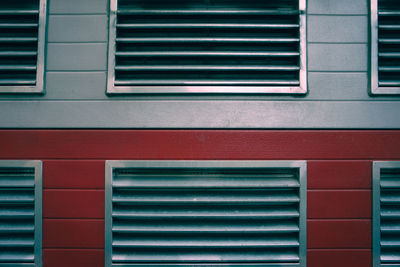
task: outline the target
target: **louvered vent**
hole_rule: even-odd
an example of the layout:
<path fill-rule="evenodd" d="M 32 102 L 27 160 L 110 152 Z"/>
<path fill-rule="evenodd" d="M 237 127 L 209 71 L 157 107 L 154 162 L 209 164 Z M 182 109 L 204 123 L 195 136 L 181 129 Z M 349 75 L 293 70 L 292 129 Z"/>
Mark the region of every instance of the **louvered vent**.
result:
<path fill-rule="evenodd" d="M 305 180 L 300 169 L 305 163 L 257 163 L 253 166 L 242 162 L 235 167 L 230 163 L 220 163 L 220 167 L 216 167 L 215 163 L 184 163 L 180 162 L 158 163 L 133 163 L 134 167 L 128 162 L 126 167 L 114 167 L 110 172 L 112 188 L 107 192 L 113 196 L 106 199 L 110 201 L 106 216 L 110 221 L 108 227 L 109 240 L 106 239 L 106 265 L 149 263 L 158 264 L 223 264 L 235 263 L 248 264 L 294 264 L 292 266 L 305 266 L 305 239 Z"/>
<path fill-rule="evenodd" d="M 127 92 L 132 93 L 227 93 L 231 92 L 242 93 L 305 93 L 305 20 L 303 12 L 305 8 L 305 0 L 278 0 L 274 1 L 256 0 L 249 1 L 245 0 L 173 0 L 169 1 L 155 0 L 113 0 L 111 6 L 112 12 L 110 42 L 109 93 Z"/>
<path fill-rule="evenodd" d="M 39 163 L 30 163 L 10 162 L 0 161 L 0 265 L 4 264 L 7 266 L 20 266 L 17 264 L 28 264 L 22 266 L 39 266 L 40 261 L 41 231 L 36 222 L 41 221 L 41 213 L 35 214 L 35 205 L 40 205 L 35 199 L 35 191 L 41 190 L 40 185 L 36 185 L 35 178 L 38 174 Z M 35 217 L 40 215 L 40 218 Z M 20 165 L 20 167 L 15 166 Z"/>
<path fill-rule="evenodd" d="M 43 40 L 38 39 L 43 36 L 43 26 L 45 18 L 44 11 L 44 0 L 0 0 L 0 92 L 37 92 L 42 91 L 43 77 Z"/>
<path fill-rule="evenodd" d="M 400 266 L 400 162 L 393 162 L 391 163 L 378 163 L 379 168 L 377 171 L 379 175 L 379 184 L 377 183 L 380 195 L 379 200 L 379 211 L 376 215 L 380 217 L 379 225 L 380 224 L 379 229 L 374 229 L 374 231 L 379 231 L 380 233 L 379 239 L 380 255 L 380 265 L 376 266 Z"/>

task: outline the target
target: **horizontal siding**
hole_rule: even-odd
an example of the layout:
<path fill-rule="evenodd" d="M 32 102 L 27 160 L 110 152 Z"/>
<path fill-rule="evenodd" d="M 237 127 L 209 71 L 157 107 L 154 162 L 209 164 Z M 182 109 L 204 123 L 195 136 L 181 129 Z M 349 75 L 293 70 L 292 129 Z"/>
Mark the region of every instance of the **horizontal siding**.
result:
<path fill-rule="evenodd" d="M 319 267 L 322 261 L 329 267 L 343 266 L 364 267 L 371 267 L 371 199 L 371 161 L 381 159 L 400 160 L 400 131 L 193 131 L 185 130 L 177 131 L 111 130 L 107 131 L 77 130 L 71 131 L 67 130 L 29 131 L 8 130 L 0 132 L 0 159 L 44 159 L 43 246 L 44 266 L 104 266 L 104 175 L 105 159 L 258 159 L 262 160 L 295 159 L 307 160 L 308 178 L 308 221 L 307 225 L 308 267 Z M 84 158 L 99 158 L 99 160 L 88 160 Z"/>
<path fill-rule="evenodd" d="M 369 1 L 367 0 L 354 0 L 350 1 L 346 0 L 307 0 L 307 10 L 308 14 L 314 14 L 337 15 L 341 15 L 346 14 L 353 15 L 357 14 L 358 15 L 363 15 L 361 14 L 367 15 L 369 11 L 367 10 L 369 9 L 368 5 Z"/>
<path fill-rule="evenodd" d="M 47 39 L 49 43 L 58 42 L 106 42 L 108 36 L 107 32 L 108 28 L 108 15 L 50 15 L 48 18 L 48 35 Z"/>
<path fill-rule="evenodd" d="M 77 161 L 73 160 L 45 160 L 43 163 L 43 188 L 45 189 L 104 189 L 104 161 L 100 160 L 91 161 L 85 160 L 81 160 Z"/>
<path fill-rule="evenodd" d="M 91 219 L 96 218 L 104 219 L 104 190 L 73 190 L 51 189 L 44 189 L 43 194 L 43 218 L 89 218 Z"/>
<path fill-rule="evenodd" d="M 307 267 L 320 267 L 322 262 L 324 267 L 372 267 L 372 260 L 371 262 L 372 255 L 372 251 L 369 249 L 334 249 L 336 250 L 328 249 L 309 249 L 307 253 Z"/>
<path fill-rule="evenodd" d="M 52 248 L 50 249 L 59 248 L 68 248 L 91 249 L 104 249 L 104 220 L 86 219 L 43 219 L 43 249 Z"/>
<path fill-rule="evenodd" d="M 371 228 L 372 224 L 370 219 L 361 219 L 325 220 L 309 219 L 307 222 L 307 247 L 310 249 L 362 249 L 371 249 L 371 234 L 372 236 Z"/>
<path fill-rule="evenodd" d="M 309 15 L 308 18 L 308 42 L 312 43 L 316 42 L 331 43 L 367 43 L 368 39 L 368 16 L 333 16 Z"/>
<path fill-rule="evenodd" d="M 100 267 L 104 266 L 104 251 L 101 249 L 43 249 L 43 267 L 70 267 L 72 266 L 77 267 Z"/>
<path fill-rule="evenodd" d="M 367 71 L 368 57 L 368 48 L 367 44 L 341 44 L 337 43 L 333 44 L 330 43 L 326 44 L 317 43 L 313 43 L 308 45 L 308 60 L 309 71 L 342 71 L 340 72 L 349 71 L 358 71 L 362 72 Z"/>
<path fill-rule="evenodd" d="M 281 159 L 300 160 L 327 160 L 331 159 L 344 160 L 360 159 L 379 160 L 400 159 L 400 131 L 295 131 L 219 130 L 0 130 L 0 159 L 129 159 L 253 159 L 276 160 Z"/>
<path fill-rule="evenodd" d="M 107 43 L 97 43 L 93 44 L 87 43 L 49 43 L 47 47 L 47 70 L 50 71 L 106 71 L 106 64 L 107 60 L 106 56 L 107 52 Z"/>
<path fill-rule="evenodd" d="M 329 161 L 320 161 L 307 161 L 307 182 L 308 188 L 313 190 L 318 189 L 371 189 L 371 167 L 372 162 L 367 160 L 363 161 L 356 160 L 348 161 L 341 160 Z"/>
<path fill-rule="evenodd" d="M 69 1 L 61 0 L 50 0 L 49 3 L 49 13 L 52 14 L 99 14 L 101 13 L 106 14 L 108 7 L 108 0 L 67 0 Z"/>
<path fill-rule="evenodd" d="M 331 101 L 327 102 L 315 101 L 222 101 L 141 101 L 136 101 L 2 101 L 0 107 L 0 114 L 7 114 L 7 116 L 0 116 L 0 128 L 157 128 L 251 128 L 322 129 L 343 129 L 347 128 L 360 129 L 400 129 L 400 121 L 397 114 L 400 114 L 400 105 L 395 101 L 364 102 L 356 101 Z"/>

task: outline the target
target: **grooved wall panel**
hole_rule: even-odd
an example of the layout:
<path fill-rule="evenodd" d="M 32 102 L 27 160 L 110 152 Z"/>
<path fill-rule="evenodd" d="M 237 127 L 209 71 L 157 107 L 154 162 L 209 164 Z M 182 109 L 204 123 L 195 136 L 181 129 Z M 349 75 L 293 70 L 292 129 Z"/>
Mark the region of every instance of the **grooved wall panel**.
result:
<path fill-rule="evenodd" d="M 84 219 L 79 220 L 69 219 L 43 219 L 43 248 L 83 248 L 90 249 L 88 248 L 99 249 L 104 248 L 104 220 Z"/>
<path fill-rule="evenodd" d="M 63 190 L 45 189 L 43 193 L 43 218 L 95 218 L 104 219 L 104 190 Z"/>
<path fill-rule="evenodd" d="M 107 44 L 105 43 L 74 43 L 76 44 L 68 43 L 49 43 L 47 47 L 47 70 L 54 71 L 102 71 L 106 70 L 106 66 L 107 56 L 106 58 Z"/>
<path fill-rule="evenodd" d="M 371 219 L 350 220 L 308 220 L 307 225 L 307 248 L 316 248 L 320 249 L 325 248 L 333 249 L 356 248 L 371 248 Z"/>
<path fill-rule="evenodd" d="M 0 158 L 7 159 L 21 158 L 86 159 L 216 159 L 269 159 L 273 160 L 286 159 L 301 160 L 322 159 L 387 159 L 395 159 L 400 158 L 400 131 L 314 131 L 310 130 L 300 131 L 269 131 L 239 130 L 235 131 L 219 130 L 92 130 L 0 130 Z"/>
<path fill-rule="evenodd" d="M 367 16 L 325 16 L 310 15 L 308 18 L 308 42 L 342 43 L 359 43 L 361 42 L 366 43 L 368 39 L 368 23 Z"/>
<path fill-rule="evenodd" d="M 368 15 L 368 0 L 354 0 L 350 1 L 346 0 L 310 0 L 307 2 L 308 6 L 308 14 L 324 14 L 328 15 L 341 14 L 353 14 L 351 15 L 359 14 Z"/>
<path fill-rule="evenodd" d="M 70 188 L 79 189 L 104 189 L 104 161 L 98 160 L 99 161 L 76 160 L 45 160 L 43 163 L 43 187 L 46 189 L 72 189 Z"/>
<path fill-rule="evenodd" d="M 309 189 L 371 189 L 371 161 L 348 161 L 340 160 L 338 161 L 308 161 L 307 169 L 308 169 L 307 183 Z"/>
<path fill-rule="evenodd" d="M 44 267 L 51 267 L 55 266 L 60 267 L 99 267 L 104 266 L 104 253 L 102 249 L 43 249 Z"/>
<path fill-rule="evenodd" d="M 371 257 L 372 259 L 372 251 L 369 249 L 353 249 L 349 250 L 339 249 L 335 250 L 317 249 L 309 249 L 307 256 L 307 267 L 321 267 L 322 262 L 324 267 L 372 267 Z"/>
<path fill-rule="evenodd" d="M 105 15 L 49 15 L 48 30 L 48 42 L 106 42 L 107 38 L 107 29 L 108 17 Z"/>
<path fill-rule="evenodd" d="M 84 13 L 89 14 L 106 13 L 108 8 L 108 0 L 67 0 L 69 1 L 61 0 L 50 0 L 49 3 L 49 14 L 79 14 Z"/>
<path fill-rule="evenodd" d="M 307 213 L 308 218 L 319 219 L 355 218 L 371 218 L 371 190 L 310 190 L 307 197 L 308 202 Z"/>
<path fill-rule="evenodd" d="M 367 44 L 314 44 L 312 43 L 308 45 L 308 61 L 309 71 L 367 71 L 368 63 L 368 48 Z"/>

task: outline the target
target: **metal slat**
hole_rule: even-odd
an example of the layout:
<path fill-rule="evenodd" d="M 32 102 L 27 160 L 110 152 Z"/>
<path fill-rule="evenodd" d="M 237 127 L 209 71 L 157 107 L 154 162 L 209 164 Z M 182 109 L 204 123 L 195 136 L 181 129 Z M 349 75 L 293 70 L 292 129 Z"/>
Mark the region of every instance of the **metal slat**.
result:
<path fill-rule="evenodd" d="M 146 248 L 152 248 L 156 247 L 160 249 L 165 248 L 185 248 L 183 249 L 192 248 L 227 248 L 225 249 L 234 248 L 277 248 L 287 248 L 300 246 L 298 240 L 282 240 L 284 239 L 276 240 L 239 240 L 239 239 L 230 241 L 210 240 L 186 240 L 182 241 L 176 240 L 170 240 L 166 241 L 162 240 L 118 240 L 113 241 L 113 247 Z"/>
<path fill-rule="evenodd" d="M 38 24 L 36 23 L 0 23 L 0 28 L 31 28 L 37 28 L 38 26 Z"/>
<path fill-rule="evenodd" d="M 125 66 L 120 65 L 115 67 L 116 70 L 123 71 L 182 71 L 180 70 L 187 71 L 223 71 L 264 71 L 268 70 L 281 71 L 289 71 L 298 70 L 301 68 L 297 66 L 236 66 L 230 65 L 232 66 L 224 65 L 226 66 L 210 65 L 206 66 L 192 65 L 180 65 L 182 66 L 174 65 L 166 65 L 164 66 L 160 65 L 146 66 L 142 65 L 134 66 L 135 65 Z"/>
<path fill-rule="evenodd" d="M 299 258 L 298 254 L 281 251 L 274 253 L 263 252 L 257 253 L 247 252 L 244 251 L 240 253 L 205 253 L 203 254 L 187 253 L 172 254 L 174 253 L 165 254 L 157 253 L 158 254 L 146 253 L 135 253 L 134 255 L 121 252 L 115 252 L 112 257 L 113 262 L 169 262 L 173 261 L 184 262 L 210 262 L 210 259 L 214 259 L 218 262 L 238 262 L 245 263 L 250 261 L 253 262 L 285 262 L 289 263 L 294 262 L 298 262 Z"/>
<path fill-rule="evenodd" d="M 299 85 L 299 80 L 223 80 L 225 81 L 217 80 L 142 80 L 138 79 L 136 80 L 116 80 L 115 83 L 117 85 L 172 85 Z"/>
<path fill-rule="evenodd" d="M 123 51 L 118 51 L 120 52 L 116 52 L 116 56 L 127 57 L 134 57 L 132 56 L 140 57 L 144 56 L 153 57 L 170 57 L 174 56 L 181 57 L 202 56 L 200 57 L 206 56 L 210 56 L 241 57 L 292 57 L 299 56 L 299 52 L 234 52 L 236 51 L 229 52 L 219 51 L 221 52 L 207 51 L 145 51 L 137 52 L 131 51 L 127 52 Z"/>
<path fill-rule="evenodd" d="M 37 42 L 38 40 L 38 38 L 36 37 L 0 37 L 0 42 L 31 42 Z"/>
<path fill-rule="evenodd" d="M 280 219 L 295 218 L 299 217 L 299 212 L 296 210 L 284 210 L 262 211 L 256 211 L 252 210 L 245 212 L 244 211 L 238 212 L 233 210 L 229 211 L 211 212 L 213 211 L 174 211 L 176 212 L 168 211 L 134 211 L 131 209 L 126 210 L 119 210 L 113 211 L 112 217 L 125 218 L 176 218 L 174 219 L 183 218 L 203 218 L 201 219 L 210 218 L 240 218 L 263 219 Z"/>
<path fill-rule="evenodd" d="M 133 23 L 129 24 L 117 24 L 115 27 L 125 29 L 145 29 L 164 28 L 168 29 L 169 28 L 211 28 L 232 29 L 285 29 L 298 28 L 301 26 L 298 24 L 256 24 L 236 23 L 238 24 L 230 23 Z"/>
<path fill-rule="evenodd" d="M 206 175 L 202 176 L 202 179 L 193 175 L 180 175 L 179 178 L 173 175 L 146 175 L 136 176 L 127 174 L 125 175 L 117 174 L 114 179 L 112 186 L 124 188 L 124 187 L 147 188 L 157 189 L 158 188 L 261 188 L 298 188 L 300 185 L 298 178 L 293 175 L 280 175 L 276 174 L 270 175 L 264 175 L 261 177 L 241 176 L 234 178 L 234 176 L 230 177 L 222 176 L 212 176 Z"/>
<path fill-rule="evenodd" d="M 296 10 L 267 10 L 257 9 L 253 10 L 249 9 L 209 9 L 205 10 L 199 9 L 192 9 L 194 10 L 186 9 L 179 10 L 167 9 L 162 10 L 160 9 L 136 9 L 122 8 L 117 10 L 117 14 L 124 15 L 161 15 L 159 16 L 166 15 L 298 15 L 300 11 Z"/>
<path fill-rule="evenodd" d="M 199 43 L 197 42 L 214 43 L 295 43 L 301 40 L 298 38 L 209 38 L 203 37 L 181 38 L 171 38 L 173 37 L 157 38 L 154 37 L 150 38 L 135 38 L 121 37 L 117 37 L 116 40 L 117 43 L 161 43 L 188 42 L 192 42 Z"/>
<path fill-rule="evenodd" d="M 116 233 L 150 233 L 154 234 L 171 233 L 201 233 L 205 234 L 210 233 L 258 233 L 262 234 L 267 233 L 294 233 L 299 232 L 299 227 L 296 225 L 278 225 L 255 225 L 230 226 L 226 224 L 220 226 L 203 224 L 197 225 L 190 225 L 162 226 L 158 225 L 154 226 L 148 225 L 118 225 L 120 224 L 114 225 L 112 231 Z"/>
<path fill-rule="evenodd" d="M 17 70 L 15 71 L 22 70 L 36 70 L 36 65 L 0 65 L 0 70 Z"/>

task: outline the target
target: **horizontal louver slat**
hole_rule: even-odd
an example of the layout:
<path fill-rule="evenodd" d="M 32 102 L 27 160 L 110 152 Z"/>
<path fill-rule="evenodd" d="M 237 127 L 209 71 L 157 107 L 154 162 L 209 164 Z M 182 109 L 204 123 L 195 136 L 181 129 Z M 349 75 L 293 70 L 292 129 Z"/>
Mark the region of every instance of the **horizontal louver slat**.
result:
<path fill-rule="evenodd" d="M 34 253 L 35 245 L 35 167 L 7 167 L 8 164 L 0 161 L 0 252 L 0 264 L 8 264 L 17 266 L 20 263 L 29 264 L 24 266 L 33 266 L 35 259 Z"/>
<path fill-rule="evenodd" d="M 380 171 L 380 225 L 381 223 L 380 233 L 381 262 L 385 267 L 385 264 L 400 264 L 400 187 L 400 169 L 392 168 L 382 168 Z"/>
<path fill-rule="evenodd" d="M 218 264 L 229 263 L 299 263 L 300 231 L 300 175 L 297 168 L 258 168 L 254 169 L 204 168 L 174 168 L 117 168 L 113 169 L 110 187 L 112 191 L 111 203 L 112 237 L 112 263 L 117 264 L 161 263 L 177 264 L 212 263 Z"/>
<path fill-rule="evenodd" d="M 285 87 L 300 88 L 301 55 L 305 52 L 300 50 L 301 30 L 299 0 L 259 1 L 245 1 L 241 0 L 227 1 L 219 0 L 211 2 L 196 0 L 162 1 L 128 0 L 118 0 L 112 40 L 116 44 L 110 48 L 113 52 L 111 69 L 113 80 L 111 86 L 120 92 L 126 91 L 130 93 L 152 91 L 155 86 L 161 88 L 157 92 L 164 92 L 186 91 L 177 89 L 173 86 L 195 87 L 187 92 L 204 92 L 213 93 L 212 86 L 230 86 L 240 88 L 247 88 L 254 93 L 254 87 L 277 87 L 270 92 L 283 92 Z M 297 90 L 287 89 L 292 93 Z M 218 93 L 218 87 L 213 90 Z"/>
<path fill-rule="evenodd" d="M 14 87 L 15 86 L 28 86 L 33 87 L 38 85 L 37 76 L 38 78 L 38 66 L 39 34 L 40 6 L 40 0 L 22 0 L 18 1 L 6 0 L 2 0 L 0 4 L 0 59 L 1 64 L 0 69 L 0 86 Z M 10 92 L 4 87 L 4 90 L 0 87 L 1 92 Z"/>
<path fill-rule="evenodd" d="M 381 87 L 400 87 L 400 79 L 398 73 L 400 69 L 400 6 L 398 1 L 378 0 L 378 25 L 377 29 L 378 39 L 378 85 Z"/>

